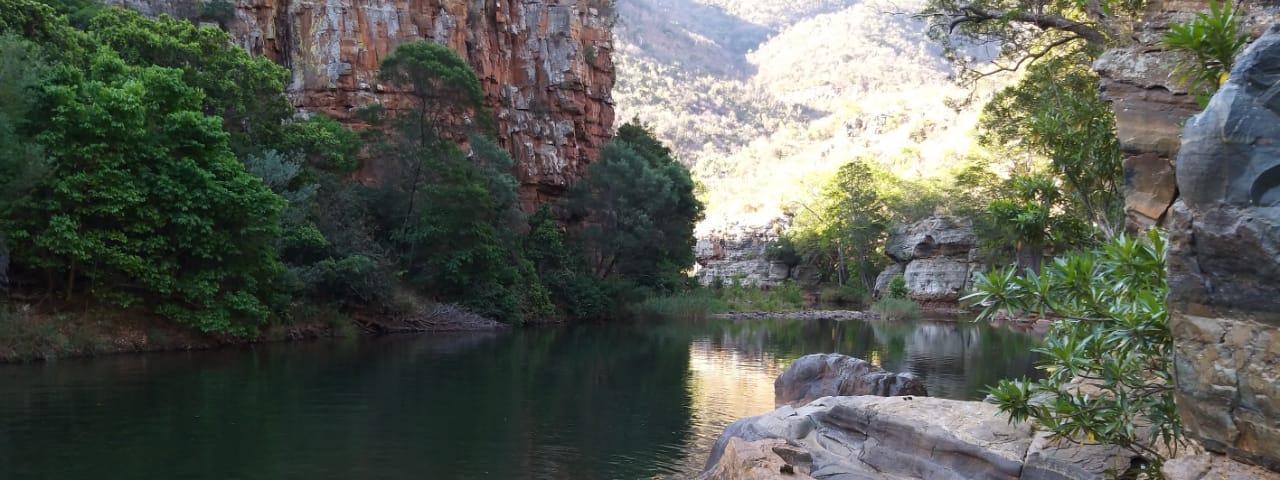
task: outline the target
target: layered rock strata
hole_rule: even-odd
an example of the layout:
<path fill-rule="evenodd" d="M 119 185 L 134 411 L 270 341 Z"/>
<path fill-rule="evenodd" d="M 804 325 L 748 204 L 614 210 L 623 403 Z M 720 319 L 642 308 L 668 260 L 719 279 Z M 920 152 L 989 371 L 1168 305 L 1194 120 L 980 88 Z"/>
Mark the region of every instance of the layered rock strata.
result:
<path fill-rule="evenodd" d="M 425 39 L 453 48 L 469 61 L 483 84 L 486 104 L 496 115 L 498 141 L 514 156 L 523 205 L 528 209 L 548 198 L 558 196 L 581 175 L 610 137 L 613 125 L 612 3 L 607 0 L 233 0 L 236 16 L 225 25 L 237 43 L 256 55 L 263 55 L 292 70 L 289 94 L 296 107 L 305 112 L 320 113 L 354 124 L 355 109 L 377 103 L 392 111 L 413 106 L 412 98 L 398 86 L 377 81 L 378 64 L 400 44 Z M 192 0 L 105 0 L 152 15 L 195 16 L 203 3 Z M 370 158 L 359 173 L 369 181 L 392 170 Z"/>
<path fill-rule="evenodd" d="M 742 285 L 769 287 L 776 286 L 790 278 L 807 283 L 814 283 L 813 268 L 804 266 L 792 267 L 782 262 L 770 260 L 765 253 L 768 243 L 777 239 L 791 225 L 791 218 L 786 216 L 762 215 L 744 215 L 732 219 L 724 218 L 709 219 L 700 224 L 695 234 L 697 238 L 695 249 L 697 266 L 696 277 L 704 286 L 719 282 L 727 285 L 736 282 Z"/>
<path fill-rule="evenodd" d="M 908 372 L 900 373 L 889 372 L 867 361 L 845 355 L 832 353 L 807 355 L 796 360 L 775 380 L 775 405 L 802 406 L 818 398 L 833 396 L 871 395 L 880 396 L 898 396 L 902 395 L 927 396 L 928 393 L 922 380 Z"/>
<path fill-rule="evenodd" d="M 1163 45 L 1163 39 L 1171 24 L 1192 20 L 1197 12 L 1209 9 L 1208 0 L 1151 0 L 1146 3 L 1146 13 L 1127 44 L 1106 51 L 1093 66 L 1101 76 L 1101 92 L 1111 102 L 1116 115 L 1116 129 L 1125 157 L 1123 161 L 1126 228 L 1131 231 L 1141 231 L 1164 223 L 1178 192 L 1173 166 L 1181 141 L 1179 137 L 1183 123 L 1200 109 L 1195 98 L 1179 85 L 1179 75 L 1174 71 L 1180 56 Z M 1277 18 L 1278 10 L 1269 2 L 1239 2 L 1242 29 L 1257 38 Z"/>
<path fill-rule="evenodd" d="M 1177 163 L 1177 182 L 1180 195 L 1170 211 L 1168 265 L 1170 326 L 1174 339 L 1173 352 L 1179 412 L 1188 435 L 1200 441 L 1206 449 L 1280 472 L 1280 95 L 1280 27 L 1274 27 L 1242 54 L 1226 83 L 1203 112 L 1187 122 Z"/>
<path fill-rule="evenodd" d="M 886 242 L 885 253 L 895 262 L 877 277 L 875 289 L 877 295 L 883 295 L 894 277 L 903 276 L 911 298 L 922 301 L 951 302 L 957 301 L 962 293 L 972 287 L 974 274 L 985 271 L 988 267 L 979 261 L 972 221 L 964 218 L 949 216 L 934 216 L 909 225 L 899 225 L 892 229 Z"/>

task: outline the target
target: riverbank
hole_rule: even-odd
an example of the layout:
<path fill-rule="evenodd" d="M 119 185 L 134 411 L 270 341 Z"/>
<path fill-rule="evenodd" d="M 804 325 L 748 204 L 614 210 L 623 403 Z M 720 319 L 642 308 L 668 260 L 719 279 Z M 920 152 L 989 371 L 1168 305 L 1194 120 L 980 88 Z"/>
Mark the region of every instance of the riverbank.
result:
<path fill-rule="evenodd" d="M 127 353 L 204 350 L 253 344 L 402 333 L 433 332 L 492 331 L 510 329 L 509 325 L 471 313 L 455 305 L 414 302 L 410 308 L 398 313 L 365 311 L 343 313 L 327 309 L 303 309 L 296 321 L 265 326 L 258 335 L 249 337 L 209 334 L 137 310 L 102 307 L 71 309 L 40 309 L 30 305 L 18 305 L 0 318 L 0 363 L 15 363 Z"/>

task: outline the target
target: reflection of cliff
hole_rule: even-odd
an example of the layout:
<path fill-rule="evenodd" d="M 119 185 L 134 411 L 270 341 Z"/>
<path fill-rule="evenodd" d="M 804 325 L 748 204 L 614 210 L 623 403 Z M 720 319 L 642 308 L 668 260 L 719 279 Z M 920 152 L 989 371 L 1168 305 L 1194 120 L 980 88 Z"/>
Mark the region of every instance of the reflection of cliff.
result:
<path fill-rule="evenodd" d="M 709 338 L 711 348 L 736 351 L 740 358 L 751 358 L 757 361 L 780 361 L 783 366 L 791 360 L 810 353 L 841 353 L 864 359 L 893 372 L 909 371 L 924 379 L 931 396 L 959 399 L 975 399 L 984 396 L 982 388 L 1001 379 L 1036 375 L 1033 365 L 1035 357 L 1030 351 L 1038 344 L 1036 339 L 1010 331 L 964 321 L 903 323 L 815 320 L 761 320 L 722 323 Z"/>

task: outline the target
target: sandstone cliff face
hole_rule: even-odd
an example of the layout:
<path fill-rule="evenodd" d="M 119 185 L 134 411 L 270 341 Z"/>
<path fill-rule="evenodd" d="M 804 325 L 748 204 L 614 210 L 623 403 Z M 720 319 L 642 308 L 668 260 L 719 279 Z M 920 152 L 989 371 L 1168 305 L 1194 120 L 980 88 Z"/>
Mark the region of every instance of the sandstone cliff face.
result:
<path fill-rule="evenodd" d="M 1125 157 L 1123 161 L 1126 226 L 1132 232 L 1163 224 L 1178 193 L 1173 166 L 1181 141 L 1179 136 L 1183 123 L 1200 109 L 1194 97 L 1178 86 L 1177 78 L 1172 73 L 1178 60 L 1177 54 L 1164 49 L 1162 42 L 1170 24 L 1192 20 L 1196 12 L 1208 9 L 1208 0 L 1148 0 L 1146 18 L 1137 28 L 1129 44 L 1106 51 L 1094 66 L 1102 78 L 1101 89 L 1105 98 L 1111 101 L 1116 115 L 1117 132 Z M 1266 6 L 1264 2 L 1242 2 L 1243 29 L 1256 38 L 1278 18 L 1275 8 Z"/>
<path fill-rule="evenodd" d="M 392 85 L 379 84 L 376 76 L 379 63 L 401 43 L 428 39 L 456 50 L 474 67 L 486 91 L 486 104 L 496 115 L 499 142 L 510 151 L 516 164 L 516 177 L 522 182 L 521 197 L 526 209 L 557 195 L 583 174 L 601 146 L 610 138 L 613 125 L 612 9 L 610 0 L 232 0 L 236 8 L 235 19 L 227 25 L 237 43 L 256 55 L 264 55 L 293 71 L 288 94 L 299 110 L 324 114 L 351 123 L 356 108 L 379 102 L 391 111 L 413 105 L 409 97 Z M 188 18 L 200 9 L 198 0 L 105 0 L 152 15 L 167 13 Z M 360 170 L 366 179 L 387 171 L 372 158 Z"/>

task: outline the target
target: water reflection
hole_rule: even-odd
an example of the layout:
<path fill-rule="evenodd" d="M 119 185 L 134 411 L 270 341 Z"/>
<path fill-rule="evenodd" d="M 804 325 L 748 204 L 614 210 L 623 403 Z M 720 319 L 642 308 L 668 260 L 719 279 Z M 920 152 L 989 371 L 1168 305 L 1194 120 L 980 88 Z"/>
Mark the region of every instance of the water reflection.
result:
<path fill-rule="evenodd" d="M 931 394 L 974 399 L 982 385 L 1030 371 L 1032 339 L 971 324 L 917 324 L 768 320 L 595 326 L 519 331 L 506 335 L 404 336 L 365 340 L 265 346 L 247 350 L 106 357 L 44 364 L 0 366 L 0 470 L 2 478 L 189 478 L 193 479 L 384 478 L 532 478 L 587 479 L 683 478 L 697 473 L 711 444 L 728 422 L 773 409 L 773 380 L 793 359 L 808 353 L 837 351 L 873 360 L 892 370 L 909 370 L 924 377 Z"/>

